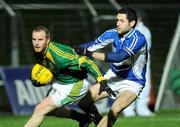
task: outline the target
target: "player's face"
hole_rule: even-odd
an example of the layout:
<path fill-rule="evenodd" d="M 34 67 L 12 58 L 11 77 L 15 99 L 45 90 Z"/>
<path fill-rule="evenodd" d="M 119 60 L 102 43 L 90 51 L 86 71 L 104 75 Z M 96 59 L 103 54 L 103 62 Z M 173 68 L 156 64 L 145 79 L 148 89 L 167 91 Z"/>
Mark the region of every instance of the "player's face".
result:
<path fill-rule="evenodd" d="M 50 40 L 50 38 L 47 38 L 45 31 L 41 30 L 42 31 L 33 31 L 32 34 L 32 41 L 33 47 L 35 51 L 35 52 L 39 53 L 43 53 L 45 49 L 46 49 L 48 44 Z"/>
<path fill-rule="evenodd" d="M 126 14 L 122 14 L 120 12 L 117 16 L 117 30 L 120 35 L 123 35 L 129 32 L 131 28 L 131 25 L 127 18 Z"/>

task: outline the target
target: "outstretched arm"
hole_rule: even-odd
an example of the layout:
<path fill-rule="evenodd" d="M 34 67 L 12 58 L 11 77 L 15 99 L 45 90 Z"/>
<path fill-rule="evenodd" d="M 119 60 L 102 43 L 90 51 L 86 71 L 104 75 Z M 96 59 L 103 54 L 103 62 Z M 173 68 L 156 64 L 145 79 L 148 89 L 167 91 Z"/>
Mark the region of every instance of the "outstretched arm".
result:
<path fill-rule="evenodd" d="M 95 59 L 104 61 L 109 62 L 120 62 L 128 58 L 129 57 L 131 56 L 123 49 L 122 49 L 117 53 L 110 52 L 108 53 L 92 52 L 90 52 L 86 49 L 85 49 L 79 48 L 81 49 L 76 49 L 74 50 L 78 53 L 76 54 L 88 56 L 89 58 L 93 58 Z"/>

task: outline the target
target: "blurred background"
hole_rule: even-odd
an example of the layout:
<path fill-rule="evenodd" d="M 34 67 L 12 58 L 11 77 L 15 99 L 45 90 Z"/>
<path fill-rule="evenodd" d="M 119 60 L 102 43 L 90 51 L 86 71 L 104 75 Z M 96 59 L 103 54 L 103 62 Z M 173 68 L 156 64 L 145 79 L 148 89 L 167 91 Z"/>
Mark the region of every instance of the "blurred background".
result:
<path fill-rule="evenodd" d="M 34 64 L 31 41 L 31 33 L 34 26 L 41 25 L 45 26 L 51 30 L 52 39 L 61 43 L 72 46 L 78 45 L 84 42 L 93 40 L 106 30 L 116 26 L 116 11 L 122 7 L 130 6 L 134 8 L 143 10 L 145 13 L 145 23 L 151 31 L 152 36 L 151 59 L 152 85 L 153 84 L 152 106 L 154 107 L 162 79 L 163 74 L 167 59 L 174 36 L 175 36 L 178 22 L 178 17 L 180 13 L 180 0 L 155 0 L 157 1 L 149 0 L 132 0 L 134 1 L 126 0 L 56 0 L 27 0 L 29 1 L 21 0 L 0 0 L 0 65 L 1 69 L 5 68 L 22 67 L 30 66 Z M 7 93 L 4 87 L 5 83 L 3 77 L 4 72 L 2 70 L 0 77 L 0 107 L 1 112 L 6 111 L 12 111 L 9 101 Z M 165 78 L 169 76 L 171 70 L 179 70 L 179 39 L 178 41 L 178 45 L 175 46 L 176 50 L 173 54 L 176 54 L 176 59 L 173 57 Z M 178 96 L 179 94 L 174 92 L 169 86 L 171 78 L 165 84 L 162 91 L 167 87 L 171 90 L 167 92 L 168 100 Z M 160 98 L 166 95 L 166 92 L 162 92 Z M 176 100 L 172 102 L 177 107 L 177 101 Z"/>

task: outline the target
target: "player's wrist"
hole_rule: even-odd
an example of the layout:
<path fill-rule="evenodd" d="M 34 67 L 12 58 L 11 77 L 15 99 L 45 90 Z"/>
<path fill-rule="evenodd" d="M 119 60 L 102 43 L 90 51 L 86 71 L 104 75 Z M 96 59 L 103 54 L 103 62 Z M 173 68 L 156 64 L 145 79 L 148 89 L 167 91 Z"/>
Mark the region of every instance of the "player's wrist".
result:
<path fill-rule="evenodd" d="M 91 52 L 86 49 L 85 54 L 87 57 L 92 58 L 93 58 L 93 52 Z"/>
<path fill-rule="evenodd" d="M 106 79 L 102 76 L 101 76 L 97 78 L 98 83 L 99 83 L 105 80 Z"/>
<path fill-rule="evenodd" d="M 104 61 L 107 62 L 109 61 L 109 58 L 108 53 L 104 53 Z"/>

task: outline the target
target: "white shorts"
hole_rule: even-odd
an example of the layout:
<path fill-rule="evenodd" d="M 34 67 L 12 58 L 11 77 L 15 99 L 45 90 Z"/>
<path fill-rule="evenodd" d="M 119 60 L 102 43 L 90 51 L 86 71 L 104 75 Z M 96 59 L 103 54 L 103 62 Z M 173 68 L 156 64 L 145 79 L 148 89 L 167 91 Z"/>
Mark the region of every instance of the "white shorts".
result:
<path fill-rule="evenodd" d="M 52 84 L 52 89 L 49 94 L 49 96 L 51 96 L 54 103 L 57 107 L 63 106 L 68 104 L 75 103 L 79 102 L 81 98 L 85 96 L 90 86 L 89 82 L 85 79 L 83 80 L 82 80 L 76 83 L 64 85 L 61 84 L 56 82 Z"/>
<path fill-rule="evenodd" d="M 118 92 L 120 94 L 122 91 L 129 90 L 136 94 L 138 96 L 142 90 L 143 88 L 144 87 L 140 84 L 136 82 L 120 78 L 121 77 L 115 76 L 117 75 L 113 72 L 111 71 L 113 70 L 109 69 L 104 76 L 105 78 L 108 82 L 108 86 L 114 91 Z"/>

